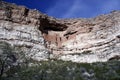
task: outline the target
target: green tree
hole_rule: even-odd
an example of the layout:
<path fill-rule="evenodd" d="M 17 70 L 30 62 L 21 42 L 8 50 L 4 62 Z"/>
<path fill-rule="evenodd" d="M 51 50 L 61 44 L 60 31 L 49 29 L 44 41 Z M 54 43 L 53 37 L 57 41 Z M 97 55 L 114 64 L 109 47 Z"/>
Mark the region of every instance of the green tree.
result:
<path fill-rule="evenodd" d="M 14 67 L 14 65 L 16 61 L 15 53 L 13 52 L 12 48 L 9 44 L 4 42 L 0 42 L 0 78 L 2 78 L 3 74 L 9 70 L 13 65 Z"/>

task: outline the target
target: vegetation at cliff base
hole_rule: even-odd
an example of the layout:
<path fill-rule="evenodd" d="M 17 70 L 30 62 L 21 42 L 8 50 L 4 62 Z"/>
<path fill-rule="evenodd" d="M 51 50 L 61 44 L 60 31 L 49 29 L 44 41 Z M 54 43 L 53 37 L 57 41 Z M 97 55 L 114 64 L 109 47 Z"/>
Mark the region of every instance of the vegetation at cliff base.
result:
<path fill-rule="evenodd" d="M 11 68 L 6 74 L 6 76 L 3 76 L 2 80 L 120 80 L 120 62 L 118 61 L 109 62 L 105 63 L 95 63 L 91 64 L 81 63 L 81 64 L 69 62 L 59 61 L 54 61 L 50 60 L 52 61 L 43 61 L 37 64 L 35 63 L 24 64 L 24 65 Z"/>
<path fill-rule="evenodd" d="M 102 63 L 102 62 L 87 64 L 89 63 L 74 63 L 69 61 L 55 60 L 44 61 L 38 62 L 31 59 L 25 59 L 23 60 L 27 60 L 21 63 L 19 62 L 19 58 L 17 58 L 21 56 L 16 56 L 19 54 L 16 51 L 16 49 L 8 44 L 4 43 L 0 43 L 0 61 L 5 63 L 3 67 L 2 68 L 2 63 L 0 63 L 0 71 L 2 71 L 2 73 L 0 79 L 1 80 L 120 80 L 120 61 L 111 61 Z M 12 54 L 16 60 L 13 61 L 13 57 L 11 57 Z M 4 57 L 7 57 L 8 60 L 4 60 Z M 5 55 L 9 55 L 9 56 L 5 56 Z M 21 55 L 23 54 L 21 53 L 20 53 Z M 4 70 L 1 69 L 5 68 L 4 69 Z M 25 58 L 25 56 L 23 57 Z M 11 64 L 8 64 L 9 63 Z"/>

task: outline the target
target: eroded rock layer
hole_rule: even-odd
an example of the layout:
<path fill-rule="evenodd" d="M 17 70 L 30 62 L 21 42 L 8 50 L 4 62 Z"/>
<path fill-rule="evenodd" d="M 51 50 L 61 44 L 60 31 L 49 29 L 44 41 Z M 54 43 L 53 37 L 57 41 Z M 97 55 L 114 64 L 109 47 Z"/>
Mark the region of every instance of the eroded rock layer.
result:
<path fill-rule="evenodd" d="M 55 59 L 60 59 L 69 61 L 70 60 L 74 62 L 89 62 L 87 63 L 95 62 L 106 61 L 112 58 L 112 57 L 119 56 L 120 54 L 120 11 L 114 11 L 109 14 L 105 15 L 101 15 L 95 18 L 83 19 L 57 19 L 52 17 L 46 16 L 48 15 L 43 14 L 36 10 L 31 10 L 23 6 L 17 6 L 14 4 L 12 4 L 4 2 L 0 2 L 0 41 L 5 41 L 13 45 L 14 46 L 18 46 L 22 47 L 23 51 L 25 51 L 26 56 L 36 60 L 40 60 Z"/>

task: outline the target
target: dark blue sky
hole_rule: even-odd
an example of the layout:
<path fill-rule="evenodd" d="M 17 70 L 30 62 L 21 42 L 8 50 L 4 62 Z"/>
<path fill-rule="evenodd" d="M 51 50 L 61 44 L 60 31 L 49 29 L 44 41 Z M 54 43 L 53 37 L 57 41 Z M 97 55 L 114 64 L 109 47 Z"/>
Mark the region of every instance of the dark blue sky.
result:
<path fill-rule="evenodd" d="M 19 5 L 23 5 L 29 8 L 33 9 L 37 9 L 42 12 L 49 15 L 50 16 L 52 16 L 58 18 L 82 18 L 80 17 L 85 18 L 87 18 L 94 17 L 101 14 L 105 14 L 108 13 L 113 10 L 120 10 L 120 0 L 6 0 L 4 1 L 15 3 Z"/>

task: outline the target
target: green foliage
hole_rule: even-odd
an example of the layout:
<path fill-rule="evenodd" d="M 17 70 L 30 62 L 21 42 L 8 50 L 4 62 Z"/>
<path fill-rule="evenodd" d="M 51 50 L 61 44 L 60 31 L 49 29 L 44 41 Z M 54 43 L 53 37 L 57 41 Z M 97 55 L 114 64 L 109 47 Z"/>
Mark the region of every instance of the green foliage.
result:
<path fill-rule="evenodd" d="M 10 68 L 12 67 L 12 65 L 16 60 L 15 55 L 14 57 L 14 52 L 11 51 L 13 51 L 11 47 L 8 43 L 2 42 L 0 42 L 0 79 L 6 71 Z"/>
<path fill-rule="evenodd" d="M 23 55 L 25 57 L 23 54 L 23 52 L 18 49 L 17 49 L 9 44 L 5 42 L 0 42 L 0 79 L 3 77 L 10 75 L 12 74 L 10 73 L 16 72 L 17 68 L 18 64 L 19 66 L 19 61 L 23 59 Z M 9 72 L 10 69 L 12 72 Z"/>
<path fill-rule="evenodd" d="M 42 61 L 38 63 L 37 64 L 35 67 L 36 61 L 31 61 L 33 62 L 33 66 L 29 66 L 29 64 L 25 64 L 16 68 L 14 67 L 11 71 L 11 72 L 15 71 L 15 72 L 11 74 L 13 75 L 8 76 L 9 79 L 7 80 L 14 80 L 12 79 L 18 80 L 16 79 L 25 80 L 120 80 L 120 74 L 119 76 L 120 70 L 120 63 L 119 61 L 103 63 L 94 63 L 90 64 L 84 63 L 76 63 L 58 60 L 57 61 L 51 60 L 49 61 Z M 89 74 L 86 74 L 87 73 Z"/>
<path fill-rule="evenodd" d="M 7 55 L 11 55 L 11 54 L 18 58 L 17 59 L 18 61 L 18 59 L 22 60 L 24 57 L 25 59 L 22 63 L 15 66 L 12 66 L 8 69 L 7 67 L 4 67 L 5 69 L 4 73 L 0 79 L 1 80 L 120 80 L 120 61 L 112 61 L 101 63 L 103 62 L 93 63 L 89 63 L 91 64 L 85 63 L 75 63 L 68 61 L 57 60 L 41 61 L 40 62 L 32 60 L 33 59 L 26 59 L 24 54 L 21 50 L 21 49 L 17 47 L 13 47 L 6 43 L 0 42 L 0 60 L 4 62 L 8 65 L 5 66 L 11 66 L 9 65 L 7 63 L 12 63 L 12 62 L 8 61 L 13 59 L 9 56 L 5 56 Z M 83 52 L 83 54 L 92 53 L 91 51 L 86 51 L 88 52 Z M 5 60 L 4 57 L 8 57 L 9 59 L 9 60 Z M 1 64 L 0 66 L 1 68 Z"/>

